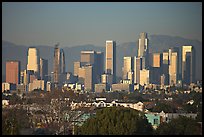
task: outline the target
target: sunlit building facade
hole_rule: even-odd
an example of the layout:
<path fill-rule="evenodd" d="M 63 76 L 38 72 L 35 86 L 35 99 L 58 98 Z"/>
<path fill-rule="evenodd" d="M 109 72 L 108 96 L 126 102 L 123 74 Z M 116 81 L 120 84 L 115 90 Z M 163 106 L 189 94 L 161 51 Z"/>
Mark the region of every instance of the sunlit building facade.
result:
<path fill-rule="evenodd" d="M 106 43 L 106 70 L 105 68 L 106 73 L 113 75 L 113 83 L 117 82 L 116 81 L 116 42 L 111 40 L 107 40 Z"/>

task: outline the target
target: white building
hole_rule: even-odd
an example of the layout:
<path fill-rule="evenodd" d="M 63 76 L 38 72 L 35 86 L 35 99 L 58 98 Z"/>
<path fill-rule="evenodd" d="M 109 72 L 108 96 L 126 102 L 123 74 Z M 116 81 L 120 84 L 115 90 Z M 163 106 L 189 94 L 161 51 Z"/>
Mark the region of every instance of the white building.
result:
<path fill-rule="evenodd" d="M 45 89 L 44 86 L 44 80 L 35 80 L 37 79 L 33 80 L 33 82 L 31 83 L 29 83 L 29 91 L 33 91 L 35 89 L 39 89 L 44 90 Z"/>
<path fill-rule="evenodd" d="M 40 63 L 39 52 L 36 48 L 32 47 L 28 49 L 28 59 L 27 70 L 33 70 L 35 72 L 39 72 L 39 65 Z"/>
<path fill-rule="evenodd" d="M 2 92 L 4 92 L 6 90 L 10 90 L 10 83 L 2 83 Z"/>
<path fill-rule="evenodd" d="M 146 85 L 150 83 L 150 71 L 146 69 L 142 69 L 141 71 L 140 69 L 140 85 L 144 86 L 146 83 Z"/>

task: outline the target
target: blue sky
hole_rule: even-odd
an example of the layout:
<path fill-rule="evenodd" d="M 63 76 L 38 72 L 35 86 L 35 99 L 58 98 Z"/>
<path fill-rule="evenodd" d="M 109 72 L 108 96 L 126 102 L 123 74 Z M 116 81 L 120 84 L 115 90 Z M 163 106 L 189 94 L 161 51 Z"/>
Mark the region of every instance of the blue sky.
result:
<path fill-rule="evenodd" d="M 126 42 L 137 42 L 140 32 L 146 32 L 150 35 L 157 34 L 175 36 L 198 40 L 202 42 L 202 2 L 170 2 L 172 3 L 166 2 L 132 2 L 116 2 L 94 2 L 96 3 L 88 2 L 81 3 L 79 2 L 74 3 L 72 2 L 61 3 L 53 2 L 55 3 L 29 2 L 22 2 L 10 3 L 2 2 L 2 39 L 17 44 L 32 46 L 30 45 L 45 45 L 52 46 L 59 42 L 62 47 L 89 44 L 93 44 L 97 46 L 105 46 L 105 40 L 114 39 L 118 44 Z"/>

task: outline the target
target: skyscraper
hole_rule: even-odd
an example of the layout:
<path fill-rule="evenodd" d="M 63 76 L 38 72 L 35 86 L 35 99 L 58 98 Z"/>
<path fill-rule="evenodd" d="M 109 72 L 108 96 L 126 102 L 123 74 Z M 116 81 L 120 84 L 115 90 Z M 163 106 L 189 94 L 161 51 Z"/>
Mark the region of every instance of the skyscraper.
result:
<path fill-rule="evenodd" d="M 15 85 L 20 84 L 20 61 L 7 61 L 6 64 L 6 82 L 8 83 L 17 84 Z"/>
<path fill-rule="evenodd" d="M 133 61 L 132 57 L 124 57 L 123 60 L 124 58 L 123 63 L 123 79 L 128 79 L 128 75 L 131 71 L 132 73 L 133 67 Z"/>
<path fill-rule="evenodd" d="M 177 84 L 178 77 L 177 79 L 178 75 L 178 57 L 177 52 L 169 52 L 169 58 L 170 56 L 169 60 L 170 58 L 169 71 L 169 83 L 170 85 Z"/>
<path fill-rule="evenodd" d="M 40 79 L 43 80 L 47 81 L 48 71 L 48 60 L 41 58 L 40 59 Z"/>
<path fill-rule="evenodd" d="M 93 84 L 94 86 L 93 81 L 93 66 L 91 65 L 84 65 L 86 66 L 82 66 L 80 69 L 79 67 L 78 76 L 81 84 L 82 83 L 83 83 L 85 88 L 85 90 L 89 91 L 92 90 L 93 92 Z"/>
<path fill-rule="evenodd" d="M 58 84 L 59 80 L 59 76 L 61 68 L 60 67 L 60 49 L 57 47 L 60 45 L 57 45 L 59 44 L 55 45 L 54 54 L 54 83 Z"/>
<path fill-rule="evenodd" d="M 35 47 L 30 47 L 28 50 L 28 59 L 27 66 L 27 70 L 33 70 L 37 77 L 39 76 L 39 67 L 40 63 L 39 54 L 38 48 L 37 50 Z"/>
<path fill-rule="evenodd" d="M 107 73 L 113 75 L 113 83 L 117 82 L 116 81 L 116 42 L 111 40 L 107 40 L 106 43 L 106 70 L 105 68 L 106 72 Z"/>
<path fill-rule="evenodd" d="M 102 52 L 96 52 L 96 70 L 97 76 L 96 77 L 97 83 L 100 83 L 101 81 L 101 75 L 103 74 L 104 70 L 104 53 Z"/>
<path fill-rule="evenodd" d="M 172 52 L 176 52 L 177 54 L 177 79 L 180 80 L 182 79 L 181 74 L 182 69 L 181 71 L 182 66 L 182 62 L 181 64 L 182 61 L 181 60 L 182 56 L 181 58 L 182 52 L 181 53 L 182 48 L 180 47 L 172 47 L 169 49 L 169 53 L 171 51 Z"/>
<path fill-rule="evenodd" d="M 162 57 L 162 74 L 164 74 L 165 79 L 164 83 L 165 85 L 169 84 L 169 53 L 167 52 L 163 52 Z"/>
<path fill-rule="evenodd" d="M 96 52 L 92 50 L 93 51 L 81 51 L 81 66 L 91 65 L 93 68 L 92 67 L 93 71 L 93 78 L 92 80 L 93 84 L 97 83 L 96 78 L 97 80 L 97 66 L 98 68 L 97 63 L 96 58 L 97 60 Z"/>
<path fill-rule="evenodd" d="M 162 57 L 160 53 L 153 53 L 152 57 L 153 55 L 152 60 L 153 60 L 152 63 L 152 67 L 161 67 L 162 63 Z"/>
<path fill-rule="evenodd" d="M 74 76 L 78 76 L 79 69 L 81 66 L 81 62 L 77 61 L 78 62 L 74 62 Z"/>
<path fill-rule="evenodd" d="M 54 54 L 54 72 L 53 70 L 54 74 L 54 83 L 56 88 L 58 85 L 59 84 L 61 84 L 61 74 L 62 72 L 65 68 L 64 54 L 63 50 L 60 50 L 59 45 L 60 44 L 55 45 Z M 62 55 L 63 53 L 63 57 Z"/>
<path fill-rule="evenodd" d="M 195 82 L 195 52 L 193 46 L 182 46 L 182 77 L 183 83 L 188 84 L 193 83 L 191 82 Z"/>
<path fill-rule="evenodd" d="M 152 83 L 155 84 L 160 84 L 161 80 L 162 68 L 162 57 L 160 53 L 153 53 L 152 56 L 152 67 L 150 67 L 150 71 L 153 73 L 151 73 L 152 75 Z"/>
<path fill-rule="evenodd" d="M 94 51 L 81 51 L 81 62 L 85 64 L 89 64 L 93 65 L 95 62 L 95 58 L 96 54 L 95 56 L 96 52 Z"/>
<path fill-rule="evenodd" d="M 146 69 L 142 69 L 141 71 L 140 69 L 140 80 L 139 84 L 143 86 L 146 85 L 150 84 L 150 71 Z"/>
<path fill-rule="evenodd" d="M 143 62 L 145 63 L 145 67 L 146 69 L 149 65 L 149 49 L 148 45 L 149 47 L 148 42 L 147 33 L 143 32 L 141 33 L 140 34 L 139 42 L 138 53 L 138 57 L 144 57 L 145 62 L 144 60 Z"/>
<path fill-rule="evenodd" d="M 60 49 L 61 59 L 61 73 L 63 73 L 64 75 L 65 71 L 65 57 L 64 50 L 62 49 Z"/>
<path fill-rule="evenodd" d="M 140 70 L 142 70 L 142 58 L 138 57 L 135 56 L 134 59 L 134 83 L 138 83 L 139 85 L 140 81 Z"/>

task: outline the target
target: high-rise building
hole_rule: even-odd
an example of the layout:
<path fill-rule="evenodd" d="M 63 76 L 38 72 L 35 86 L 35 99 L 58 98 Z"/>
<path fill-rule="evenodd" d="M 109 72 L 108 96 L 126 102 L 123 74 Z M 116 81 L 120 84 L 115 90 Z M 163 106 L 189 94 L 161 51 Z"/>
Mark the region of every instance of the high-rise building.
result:
<path fill-rule="evenodd" d="M 40 63 L 39 54 L 39 50 L 34 47 L 30 47 L 28 50 L 28 59 L 27 66 L 27 70 L 33 70 L 36 76 L 38 77 L 39 75 L 39 67 Z"/>
<path fill-rule="evenodd" d="M 150 84 L 150 71 L 146 69 L 142 69 L 141 71 L 140 69 L 140 85 L 142 85 L 142 86 Z"/>
<path fill-rule="evenodd" d="M 34 71 L 32 70 L 24 70 L 24 78 L 23 82 L 24 80 L 24 85 L 28 85 L 30 82 L 30 76 L 33 75 L 34 77 Z"/>
<path fill-rule="evenodd" d="M 133 61 L 132 57 L 124 57 L 123 60 L 124 58 L 123 63 L 124 63 L 123 66 L 123 79 L 128 79 L 128 75 L 131 71 L 132 73 L 133 68 L 134 64 L 133 66 Z"/>
<path fill-rule="evenodd" d="M 160 53 L 153 53 L 152 58 L 152 67 L 161 67 L 162 63 L 162 57 Z"/>
<path fill-rule="evenodd" d="M 181 74 L 182 63 L 180 62 L 182 62 L 181 59 L 182 58 L 181 55 L 182 55 L 181 52 L 182 54 L 181 49 L 183 48 L 179 47 L 171 47 L 169 50 L 169 56 L 171 52 L 176 52 L 177 54 L 177 79 L 180 80 L 182 79 Z M 170 56 L 169 57 L 170 59 Z"/>
<path fill-rule="evenodd" d="M 104 72 L 104 53 L 102 52 L 96 52 L 96 72 L 97 74 L 96 79 L 97 83 L 100 83 L 101 81 L 101 76 Z"/>
<path fill-rule="evenodd" d="M 48 71 L 48 60 L 41 58 L 40 59 L 40 79 L 45 81 L 46 82 L 47 81 Z"/>
<path fill-rule="evenodd" d="M 61 65 L 60 61 L 61 63 L 60 57 L 61 59 L 60 52 L 60 48 L 58 46 L 60 45 L 56 44 L 58 45 L 55 45 L 54 54 L 54 71 L 53 69 L 54 75 L 54 80 L 55 86 L 59 84 L 59 78 L 61 69 Z"/>
<path fill-rule="evenodd" d="M 177 79 L 178 75 L 178 59 L 177 52 L 169 52 L 169 55 L 170 59 L 169 57 L 170 62 L 169 67 L 169 83 L 170 85 L 177 84 L 178 77 Z"/>
<path fill-rule="evenodd" d="M 18 85 L 16 84 L 20 84 L 20 68 L 21 70 L 20 65 L 20 61 L 7 61 L 6 64 L 6 83 L 10 83 Z"/>
<path fill-rule="evenodd" d="M 56 46 L 55 44 L 54 55 L 54 71 L 53 69 L 54 75 L 54 83 L 55 87 L 56 87 L 62 84 L 63 80 L 63 78 L 66 74 L 65 69 L 66 64 L 65 66 L 65 55 L 63 49 L 61 49 L 59 48 L 59 44 L 57 44 Z"/>
<path fill-rule="evenodd" d="M 91 65 L 93 68 L 92 67 L 93 71 L 93 77 L 92 81 L 94 84 L 98 82 L 96 80 L 97 78 L 97 74 L 98 76 L 97 71 L 98 68 L 97 63 L 97 55 L 95 51 L 81 51 L 81 66 Z"/>
<path fill-rule="evenodd" d="M 164 74 L 165 78 L 164 84 L 167 85 L 169 84 L 169 52 L 163 52 L 162 57 L 162 74 Z"/>
<path fill-rule="evenodd" d="M 81 66 L 81 62 L 77 61 L 78 62 L 74 62 L 74 76 L 78 76 L 79 69 Z"/>
<path fill-rule="evenodd" d="M 142 70 L 142 58 L 138 57 L 135 56 L 134 59 L 134 83 L 140 83 L 140 70 Z"/>
<path fill-rule="evenodd" d="M 141 33 L 140 34 L 139 42 L 138 53 L 138 57 L 144 57 L 145 63 L 145 67 L 146 69 L 149 65 L 149 49 L 148 45 L 149 47 L 148 42 L 147 33 L 143 32 Z"/>
<path fill-rule="evenodd" d="M 93 91 L 94 90 L 93 87 L 94 83 L 93 85 L 93 66 L 91 65 L 84 65 L 86 66 L 82 66 L 80 69 L 79 67 L 78 76 L 81 84 L 82 83 L 83 83 L 85 88 L 85 90 L 89 91 Z"/>
<path fill-rule="evenodd" d="M 93 65 L 95 63 L 95 59 L 96 53 L 95 51 L 81 51 L 81 61 L 79 62 L 83 62 L 85 64 L 89 64 Z"/>
<path fill-rule="evenodd" d="M 65 65 L 65 57 L 64 50 L 62 49 L 60 49 L 61 59 L 61 73 L 65 74 L 63 73 L 65 73 L 65 68 L 66 70 Z"/>
<path fill-rule="evenodd" d="M 152 73 L 151 72 L 152 76 L 152 83 L 155 84 L 160 84 L 161 80 L 160 81 L 161 77 L 160 77 L 162 73 L 162 57 L 160 53 L 153 53 L 152 56 L 152 67 L 150 67 L 150 70 Z"/>
<path fill-rule="evenodd" d="M 193 83 L 191 82 L 195 82 L 195 51 L 193 47 L 194 46 L 182 46 L 182 77 L 183 83 L 188 84 Z"/>
<path fill-rule="evenodd" d="M 106 43 L 106 70 L 105 68 L 106 72 L 107 73 L 113 75 L 113 83 L 117 82 L 116 81 L 116 42 L 111 40 L 107 40 Z"/>

